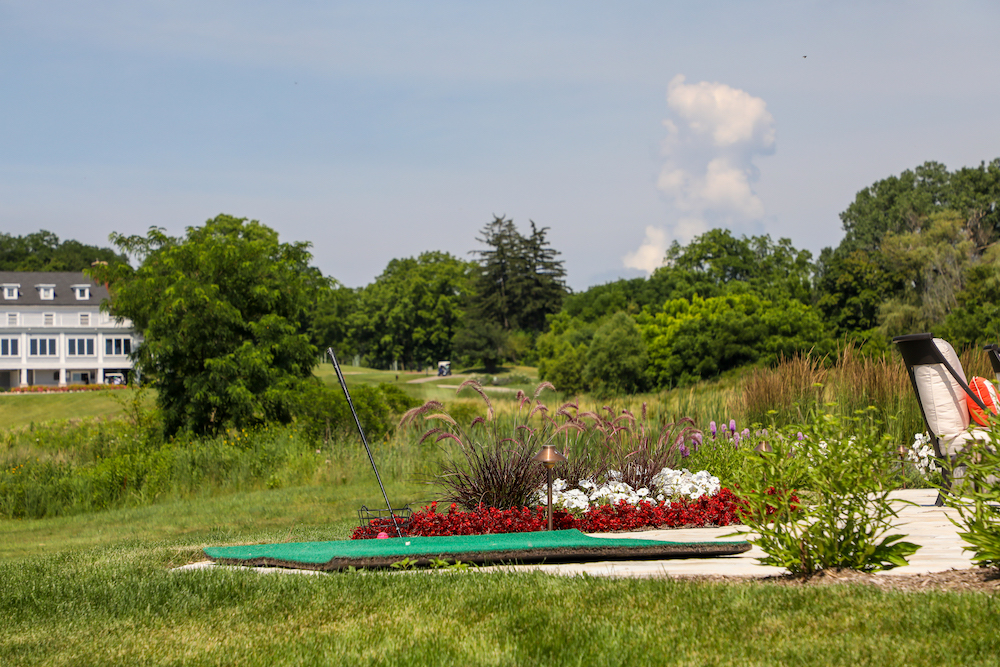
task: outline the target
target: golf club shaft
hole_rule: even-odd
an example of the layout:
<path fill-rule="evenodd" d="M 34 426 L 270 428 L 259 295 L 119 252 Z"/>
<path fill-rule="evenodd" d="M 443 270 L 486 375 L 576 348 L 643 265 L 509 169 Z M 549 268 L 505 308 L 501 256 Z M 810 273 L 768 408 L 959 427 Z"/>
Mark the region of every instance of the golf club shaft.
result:
<path fill-rule="evenodd" d="M 368 442 L 364 432 L 347 387 L 345 379 L 332 347 L 328 347 L 327 352 L 331 359 L 339 382 L 343 390 L 350 409 L 355 421 L 375 475 L 384 498 L 392 521 L 398 536 L 403 537 L 382 482 Z"/>

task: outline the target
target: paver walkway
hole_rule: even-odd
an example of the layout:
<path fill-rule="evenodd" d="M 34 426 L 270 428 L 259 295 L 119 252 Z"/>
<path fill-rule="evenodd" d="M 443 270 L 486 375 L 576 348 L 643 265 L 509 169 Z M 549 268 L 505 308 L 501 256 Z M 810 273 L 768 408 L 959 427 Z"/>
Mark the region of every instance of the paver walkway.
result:
<path fill-rule="evenodd" d="M 963 550 L 963 542 L 947 516 L 957 517 L 957 512 L 951 509 L 935 507 L 936 490 L 907 490 L 894 493 L 892 497 L 915 504 L 899 503 L 898 532 L 908 536 L 904 539 L 922 546 L 909 560 L 909 565 L 878 573 L 887 576 L 940 572 L 952 569 L 966 569 L 973 566 L 969 553 Z M 756 559 L 763 556 L 763 552 L 755 546 L 751 551 L 735 556 L 700 559 L 674 559 L 651 561 L 626 561 L 482 567 L 477 571 L 488 571 L 501 568 L 507 570 L 537 570 L 565 575 L 588 574 L 598 576 L 639 577 L 699 575 L 713 575 L 761 577 L 785 573 L 783 569 L 759 565 Z M 637 537 L 643 539 L 700 542 L 713 540 L 736 531 L 746 531 L 746 527 L 673 529 L 620 533 L 593 534 L 593 536 L 610 539 Z M 184 566 L 180 569 L 197 569 L 216 566 L 209 561 Z M 278 571 L 278 568 L 252 568 L 261 571 Z M 314 573 L 312 571 L 281 570 Z"/>
<path fill-rule="evenodd" d="M 972 567 L 971 554 L 963 550 L 963 542 L 957 533 L 957 528 L 949 521 L 948 516 L 957 517 L 957 511 L 933 506 L 938 492 L 931 490 L 906 490 L 893 493 L 892 497 L 902 499 L 916 504 L 898 503 L 899 518 L 895 523 L 899 533 L 907 535 L 906 540 L 922 546 L 909 560 L 909 565 L 878 573 L 885 576 L 940 572 L 952 569 L 966 569 Z M 503 566 L 513 570 L 532 569 L 567 575 L 582 574 L 627 577 L 647 577 L 667 575 L 714 575 L 762 577 L 786 573 L 782 568 L 759 565 L 757 559 L 764 556 L 764 552 L 755 546 L 750 551 L 740 555 L 705 559 L 685 559 L 654 561 L 630 561 Z M 690 541 L 709 541 L 737 531 L 746 532 L 746 527 L 673 529 L 628 533 L 593 534 L 596 537 L 610 538 L 640 536 L 645 539 L 656 539 Z"/>

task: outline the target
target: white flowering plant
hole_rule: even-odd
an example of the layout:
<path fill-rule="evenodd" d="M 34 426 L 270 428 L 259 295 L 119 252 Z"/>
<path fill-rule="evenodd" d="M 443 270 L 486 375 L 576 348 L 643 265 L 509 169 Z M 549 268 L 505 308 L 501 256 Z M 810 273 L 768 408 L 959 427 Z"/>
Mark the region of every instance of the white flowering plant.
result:
<path fill-rule="evenodd" d="M 659 503 L 680 499 L 695 500 L 703 496 L 710 496 L 718 493 L 721 488 L 720 479 L 703 470 L 693 474 L 686 469 L 677 470 L 665 467 L 653 477 L 651 487 L 634 488 L 621 480 L 618 471 L 609 471 L 607 480 L 599 484 L 591 480 L 581 479 L 572 489 L 565 479 L 556 479 L 553 483 L 553 505 L 567 510 L 574 514 L 587 511 L 594 505 L 615 505 L 622 501 L 634 506 L 641 502 Z M 547 488 L 543 486 L 537 490 L 536 500 L 539 504 L 546 503 Z"/>

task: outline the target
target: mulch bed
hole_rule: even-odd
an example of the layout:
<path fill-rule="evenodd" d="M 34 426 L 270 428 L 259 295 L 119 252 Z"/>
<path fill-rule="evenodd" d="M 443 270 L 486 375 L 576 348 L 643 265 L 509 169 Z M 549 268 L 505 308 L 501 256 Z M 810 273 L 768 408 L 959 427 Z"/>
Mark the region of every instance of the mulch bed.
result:
<path fill-rule="evenodd" d="M 736 576 L 698 575 L 675 577 L 698 581 L 744 583 L 798 587 L 807 586 L 864 585 L 888 591 L 938 591 L 1000 593 L 1000 568 L 987 568 L 977 567 L 964 570 L 949 570 L 944 572 L 906 575 L 869 574 L 847 569 L 824 570 L 811 575 L 779 575 L 760 578 Z"/>

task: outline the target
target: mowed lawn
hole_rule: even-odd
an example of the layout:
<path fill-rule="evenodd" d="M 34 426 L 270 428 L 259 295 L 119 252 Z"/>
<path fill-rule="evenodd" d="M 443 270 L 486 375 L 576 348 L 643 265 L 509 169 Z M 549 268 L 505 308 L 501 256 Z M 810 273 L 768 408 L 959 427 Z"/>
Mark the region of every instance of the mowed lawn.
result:
<path fill-rule="evenodd" d="M 113 392 L 123 390 L 108 390 L 71 393 L 43 394 L 30 394 L 0 393 L 0 430 L 57 420 L 116 416 L 121 414 L 123 409 L 121 404 L 115 400 Z"/>
<path fill-rule="evenodd" d="M 454 570 L 365 572 L 307 575 L 226 568 L 178 572 L 178 566 L 204 559 L 204 546 L 346 539 L 358 521 L 357 508 L 385 506 L 377 486 L 362 466 L 350 475 L 328 474 L 324 484 L 243 491 L 208 488 L 189 497 L 133 507 L 44 519 L 0 520 L 0 665 L 531 665 L 933 665 L 1000 665 L 1000 599 L 985 593 L 893 592 L 858 586 L 791 587 L 763 582 L 709 582 L 662 578 L 644 580 L 557 576 L 531 572 Z M 102 409 L 121 410 L 116 401 L 98 394 L 0 397 L 0 406 L 19 405 L 28 416 L 20 424 L 100 415 Z M 382 473 L 394 506 L 407 502 L 419 507 L 434 492 L 416 480 L 390 474 Z M 348 383 L 395 381 L 395 373 L 364 372 L 348 376 Z M 360 443 L 350 439 L 334 444 L 362 456 Z"/>
<path fill-rule="evenodd" d="M 233 569 L 175 571 L 174 566 L 197 559 L 204 544 L 329 538 L 341 530 L 337 523 L 264 527 L 268 519 L 231 526 L 232 519 L 244 510 L 212 506 L 223 513 L 211 521 L 187 523 L 188 534 L 177 537 L 175 520 L 164 518 L 164 533 L 175 537 L 157 540 L 151 523 L 143 525 L 134 539 L 120 539 L 130 515 L 109 512 L 109 533 L 118 536 L 110 545 L 0 560 L 0 664 L 11 665 L 584 665 L 881 665 L 996 665 L 1000 649 L 1000 606 L 995 598 L 981 593 L 887 592 L 861 586 L 791 587 L 749 582 L 707 583 L 665 578 L 644 579 L 572 578 L 528 572 L 430 571 L 304 575 Z M 275 503 L 289 498 L 278 492 Z"/>

